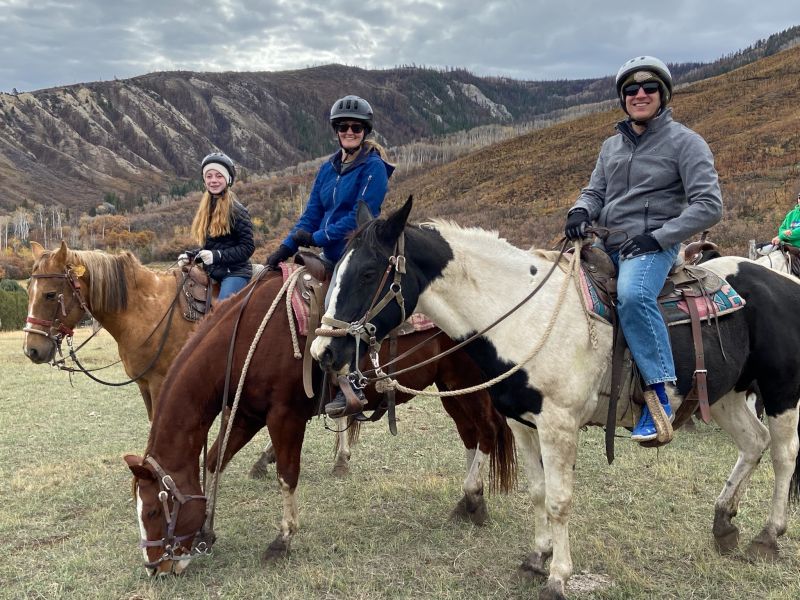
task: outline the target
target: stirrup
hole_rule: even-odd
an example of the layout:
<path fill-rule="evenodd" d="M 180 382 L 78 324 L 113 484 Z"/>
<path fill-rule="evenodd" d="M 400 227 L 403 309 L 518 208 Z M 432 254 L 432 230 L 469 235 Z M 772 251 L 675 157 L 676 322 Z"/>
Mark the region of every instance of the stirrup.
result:
<path fill-rule="evenodd" d="M 350 416 L 363 416 L 362 412 L 367 403 L 366 399 L 360 391 L 356 395 L 349 383 L 341 385 L 339 391 L 333 401 L 329 403 L 325 406 L 326 415 L 332 418 L 338 418 Z"/>

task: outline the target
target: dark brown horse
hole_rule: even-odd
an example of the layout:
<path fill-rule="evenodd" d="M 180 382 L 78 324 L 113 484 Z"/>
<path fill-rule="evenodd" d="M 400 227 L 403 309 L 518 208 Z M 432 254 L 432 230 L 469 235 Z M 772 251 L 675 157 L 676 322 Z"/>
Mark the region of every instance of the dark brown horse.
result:
<path fill-rule="evenodd" d="M 161 390 L 144 456 L 129 455 L 124 458 L 135 477 L 134 486 L 146 565 L 150 574 L 182 571 L 189 564 L 191 543 L 204 521 L 206 505 L 199 477 L 199 456 L 213 420 L 220 414 L 226 367 L 225 354 L 243 302 L 251 287 L 223 304 L 202 323 L 176 359 Z M 278 480 L 284 502 L 279 535 L 269 546 L 264 557 L 268 559 L 286 554 L 298 527 L 297 490 L 302 445 L 307 421 L 316 413 L 316 402 L 307 398 L 302 385 L 302 361 L 294 358 L 287 319 L 272 315 L 254 352 L 222 463 L 224 465 L 266 424 L 274 447 Z M 468 453 L 474 455 L 464 484 L 464 495 L 453 513 L 480 522 L 485 516 L 481 467 L 489 456 L 494 484 L 503 491 L 512 488 L 515 478 L 515 452 L 511 433 L 503 418 L 492 408 L 488 394 L 480 392 L 443 402 L 447 411 L 454 419 Z M 271 274 L 253 284 L 253 293 L 241 317 L 233 360 L 231 390 L 235 390 L 255 332 L 282 287 L 281 277 Z M 421 389 L 435 382 L 440 388 L 454 389 L 478 384 L 483 376 L 462 351 L 399 378 L 404 385 Z M 399 367 L 417 363 L 454 344 L 443 336 L 439 336 L 400 363 Z M 399 337 L 399 353 L 413 347 L 431 332 Z M 210 469 L 216 468 L 218 451 L 216 443 L 207 456 Z M 373 408 L 378 395 L 370 389 L 366 393 Z M 411 398 L 398 392 L 397 402 L 405 402 Z"/>

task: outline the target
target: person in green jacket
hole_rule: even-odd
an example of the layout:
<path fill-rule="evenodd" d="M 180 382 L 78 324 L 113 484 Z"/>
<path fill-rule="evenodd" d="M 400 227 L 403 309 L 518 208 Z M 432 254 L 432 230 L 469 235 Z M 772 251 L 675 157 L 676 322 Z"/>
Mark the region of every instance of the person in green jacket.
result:
<path fill-rule="evenodd" d="M 778 234 L 772 240 L 772 244 L 777 246 L 780 243 L 791 245 L 796 247 L 800 247 L 800 193 L 797 194 L 797 203 L 794 207 L 785 217 L 779 227 Z"/>

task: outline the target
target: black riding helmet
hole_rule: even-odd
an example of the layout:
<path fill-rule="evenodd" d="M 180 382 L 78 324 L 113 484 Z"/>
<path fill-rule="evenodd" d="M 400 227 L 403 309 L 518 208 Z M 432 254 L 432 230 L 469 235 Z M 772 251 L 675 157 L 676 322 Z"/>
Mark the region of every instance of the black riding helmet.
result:
<path fill-rule="evenodd" d="M 226 154 L 219 152 L 213 152 L 204 157 L 201 163 L 201 173 L 204 173 L 206 166 L 210 164 L 217 164 L 223 166 L 229 175 L 228 187 L 232 186 L 236 177 L 236 170 L 233 161 Z"/>

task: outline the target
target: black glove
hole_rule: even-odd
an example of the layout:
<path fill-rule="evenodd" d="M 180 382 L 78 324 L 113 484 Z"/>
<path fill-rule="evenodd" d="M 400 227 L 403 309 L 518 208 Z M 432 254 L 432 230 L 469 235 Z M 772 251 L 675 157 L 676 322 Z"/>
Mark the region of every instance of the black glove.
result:
<path fill-rule="evenodd" d="M 314 243 L 312 234 L 305 230 L 299 229 L 292 236 L 292 240 L 300 246 L 308 247 L 316 245 Z"/>
<path fill-rule="evenodd" d="M 267 258 L 265 265 L 274 269 L 278 268 L 279 263 L 284 261 L 294 255 L 294 251 L 282 243 L 280 247 Z"/>
<path fill-rule="evenodd" d="M 619 252 L 620 259 L 627 259 L 653 253 L 660 252 L 662 249 L 656 239 L 650 234 L 639 234 L 628 240 L 620 247 Z"/>
<path fill-rule="evenodd" d="M 568 214 L 568 215 L 565 227 L 565 236 L 571 241 L 589 237 L 586 233 L 586 229 L 591 222 L 588 213 L 585 209 L 579 208 Z"/>

